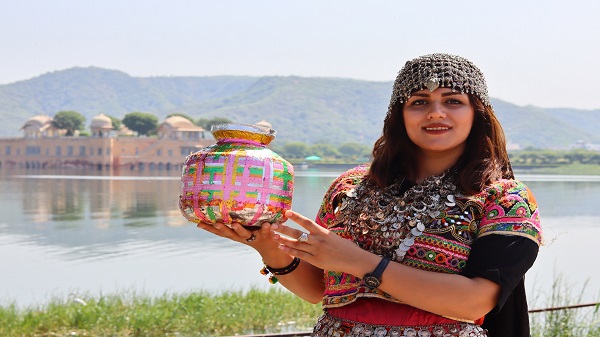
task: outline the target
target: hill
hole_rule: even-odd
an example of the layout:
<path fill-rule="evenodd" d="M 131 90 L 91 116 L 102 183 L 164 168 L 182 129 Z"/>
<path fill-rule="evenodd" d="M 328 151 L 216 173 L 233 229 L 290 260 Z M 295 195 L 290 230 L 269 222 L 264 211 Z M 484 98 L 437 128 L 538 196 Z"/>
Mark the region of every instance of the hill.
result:
<path fill-rule="evenodd" d="M 252 123 L 265 119 L 279 132 L 277 142 L 299 141 L 306 142 L 324 141 L 338 144 L 349 141 L 371 144 L 380 134 L 392 86 L 392 82 L 375 82 L 336 78 L 215 76 L 209 77 L 160 77 L 138 78 L 119 71 L 91 67 L 69 69 L 45 74 L 32 79 L 0 86 L 0 117 L 4 121 L 0 126 L 0 137 L 19 136 L 19 129 L 29 117 L 41 114 L 53 116 L 60 110 L 75 110 L 87 117 L 87 123 L 100 112 L 120 118 L 129 112 L 138 111 L 153 113 L 161 119 L 173 112 L 185 113 L 195 118 L 226 117 L 240 123 Z M 600 110 L 546 109 L 530 106 L 519 106 L 497 99 L 492 99 L 497 114 L 504 127 L 510 142 L 525 146 L 548 147 L 567 147 L 580 140 L 600 144 L 600 137 L 594 129 L 600 122 Z"/>

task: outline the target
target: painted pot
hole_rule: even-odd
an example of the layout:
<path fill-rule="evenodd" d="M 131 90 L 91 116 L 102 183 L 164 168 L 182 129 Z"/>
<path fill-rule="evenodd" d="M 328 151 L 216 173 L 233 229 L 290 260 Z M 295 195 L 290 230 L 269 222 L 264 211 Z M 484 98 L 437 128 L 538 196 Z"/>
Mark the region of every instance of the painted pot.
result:
<path fill-rule="evenodd" d="M 181 190 L 179 204 L 182 213 L 190 222 L 212 224 L 219 222 L 229 224 L 237 222 L 250 229 L 257 229 L 263 222 L 278 223 L 285 221 L 283 215 L 285 211 L 291 208 L 294 182 L 293 181 L 294 173 L 292 165 L 266 146 L 275 138 L 276 131 L 262 126 L 239 124 L 220 124 L 212 127 L 211 132 L 218 142 L 187 156 L 183 165 L 181 181 Z"/>

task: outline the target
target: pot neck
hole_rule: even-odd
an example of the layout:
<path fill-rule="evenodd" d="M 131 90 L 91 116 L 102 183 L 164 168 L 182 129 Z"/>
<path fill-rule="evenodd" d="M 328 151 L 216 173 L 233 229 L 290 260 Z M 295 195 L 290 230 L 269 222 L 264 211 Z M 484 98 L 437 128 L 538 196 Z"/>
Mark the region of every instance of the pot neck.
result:
<path fill-rule="evenodd" d="M 265 146 L 269 144 L 273 140 L 274 136 L 260 133 L 247 131 L 243 130 L 227 130 L 219 130 L 212 132 L 214 137 L 216 138 L 217 142 L 222 142 L 225 140 L 229 142 L 234 140 L 237 142 L 250 142 L 247 144 L 255 144 Z"/>
<path fill-rule="evenodd" d="M 260 142 L 248 139 L 236 138 L 220 138 L 222 139 L 218 139 L 217 144 L 221 145 L 227 143 L 244 144 L 259 147 L 266 147 L 266 145 Z"/>

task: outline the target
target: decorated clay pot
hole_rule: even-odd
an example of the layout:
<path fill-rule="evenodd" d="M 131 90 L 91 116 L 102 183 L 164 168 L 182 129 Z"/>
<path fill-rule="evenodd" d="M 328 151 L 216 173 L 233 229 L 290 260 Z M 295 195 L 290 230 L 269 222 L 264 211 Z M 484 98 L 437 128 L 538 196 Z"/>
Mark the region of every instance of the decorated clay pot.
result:
<path fill-rule="evenodd" d="M 182 213 L 190 222 L 212 224 L 219 222 L 229 224 L 237 222 L 250 229 L 256 229 L 264 222 L 275 223 L 284 222 L 283 212 L 291 208 L 293 189 L 293 166 L 266 146 L 275 138 L 276 131 L 262 126 L 238 124 L 223 124 L 212 126 L 211 131 L 217 142 L 186 157 L 183 167 L 181 181 L 181 190 L 179 204 Z"/>

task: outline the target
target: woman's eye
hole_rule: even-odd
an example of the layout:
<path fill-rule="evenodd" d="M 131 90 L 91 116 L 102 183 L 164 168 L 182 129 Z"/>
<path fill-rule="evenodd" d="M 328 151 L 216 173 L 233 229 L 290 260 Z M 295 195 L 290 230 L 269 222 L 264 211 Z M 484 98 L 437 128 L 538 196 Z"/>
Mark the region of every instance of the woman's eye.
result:
<path fill-rule="evenodd" d="M 416 100 L 414 101 L 413 101 L 411 105 L 421 105 L 426 104 L 426 101 L 424 100 Z"/>
<path fill-rule="evenodd" d="M 461 101 L 457 99 L 450 99 L 449 98 L 448 103 L 453 104 L 462 104 L 462 101 Z"/>

